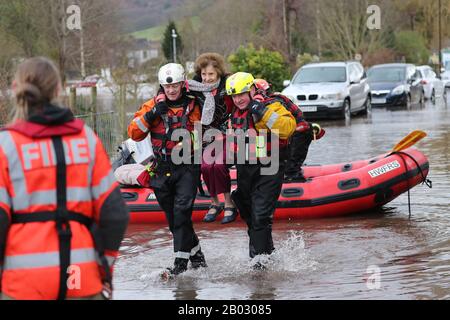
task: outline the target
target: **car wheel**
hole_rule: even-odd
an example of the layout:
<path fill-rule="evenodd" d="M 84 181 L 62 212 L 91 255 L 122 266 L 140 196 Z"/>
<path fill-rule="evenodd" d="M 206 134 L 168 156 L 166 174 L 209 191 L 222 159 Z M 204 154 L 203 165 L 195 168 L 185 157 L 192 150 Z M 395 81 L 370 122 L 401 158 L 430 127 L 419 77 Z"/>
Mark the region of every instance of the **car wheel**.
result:
<path fill-rule="evenodd" d="M 342 112 L 341 118 L 345 120 L 349 120 L 351 119 L 351 115 L 350 102 L 347 98 L 345 101 L 344 99 L 344 104 Z"/>
<path fill-rule="evenodd" d="M 419 107 L 422 108 L 424 107 L 425 101 L 425 96 L 424 92 L 422 92 L 419 102 Z"/>
<path fill-rule="evenodd" d="M 436 96 L 434 88 L 433 89 L 431 95 L 431 101 L 434 105 L 436 102 Z"/>
<path fill-rule="evenodd" d="M 408 94 L 407 93 L 406 99 L 406 103 L 405 105 L 407 110 L 410 110 L 411 108 L 411 96 Z"/>
<path fill-rule="evenodd" d="M 365 107 L 363 111 L 363 114 L 366 115 L 370 114 L 372 111 L 371 99 L 369 95 L 365 103 Z"/>

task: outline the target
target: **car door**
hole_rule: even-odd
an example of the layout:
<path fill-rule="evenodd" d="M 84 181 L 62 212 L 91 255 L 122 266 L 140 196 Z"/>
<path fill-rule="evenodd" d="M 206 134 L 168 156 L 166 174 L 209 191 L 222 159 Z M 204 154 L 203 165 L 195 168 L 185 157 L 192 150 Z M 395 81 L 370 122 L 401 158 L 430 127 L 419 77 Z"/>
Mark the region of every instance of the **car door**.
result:
<path fill-rule="evenodd" d="M 426 68 L 420 68 L 422 69 L 417 69 L 418 74 L 426 97 L 429 97 L 431 93 L 431 89 L 429 88 L 433 85 L 430 83 L 430 79 L 428 79 L 428 75 L 427 70 Z"/>
<path fill-rule="evenodd" d="M 437 78 L 437 76 L 435 72 L 430 68 L 429 68 L 428 72 L 430 80 L 433 84 L 433 88 L 435 89 L 436 96 L 442 96 L 443 92 L 443 84 L 441 80 Z"/>
<path fill-rule="evenodd" d="M 358 75 L 358 79 L 360 79 L 358 94 L 359 92 L 359 105 L 361 109 L 365 106 L 365 103 L 367 99 L 369 89 L 368 88 L 367 81 L 367 77 L 364 71 L 363 67 L 360 63 L 356 63 L 355 66 L 357 70 Z"/>
<path fill-rule="evenodd" d="M 354 112 L 360 109 L 362 104 L 361 101 L 362 92 L 361 87 L 361 76 L 355 64 L 353 63 L 348 65 L 349 71 L 349 81 L 350 85 L 349 89 L 351 102 L 351 108 L 352 112 Z"/>
<path fill-rule="evenodd" d="M 419 72 L 418 72 L 414 66 L 408 66 L 407 69 L 407 80 L 410 89 L 411 103 L 415 104 L 419 102 L 420 96 L 421 86 L 420 81 L 421 81 Z"/>
<path fill-rule="evenodd" d="M 420 74 L 419 72 L 416 68 L 415 71 L 413 78 L 415 81 L 414 80 L 413 85 L 415 92 L 415 103 L 419 103 L 423 96 L 423 90 L 424 92 L 422 81 L 421 83 Z"/>

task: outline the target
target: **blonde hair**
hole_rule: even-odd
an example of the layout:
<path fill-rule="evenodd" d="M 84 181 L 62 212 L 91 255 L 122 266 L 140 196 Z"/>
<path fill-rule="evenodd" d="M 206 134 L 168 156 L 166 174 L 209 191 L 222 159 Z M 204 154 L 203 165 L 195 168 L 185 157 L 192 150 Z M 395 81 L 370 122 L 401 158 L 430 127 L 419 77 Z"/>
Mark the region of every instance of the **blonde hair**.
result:
<path fill-rule="evenodd" d="M 207 52 L 209 53 L 204 53 L 199 56 L 196 60 L 195 65 L 195 72 L 197 76 L 201 76 L 201 70 L 209 66 L 210 65 L 214 68 L 217 73 L 219 77 L 219 78 L 224 76 L 226 74 L 225 63 L 223 56 L 217 53 Z"/>
<path fill-rule="evenodd" d="M 27 120 L 31 110 L 37 110 L 42 109 L 45 104 L 51 102 L 57 98 L 58 90 L 61 86 L 61 78 L 58 69 L 52 61 L 43 57 L 34 57 L 26 60 L 19 65 L 15 75 L 14 84 L 14 89 L 16 102 L 16 106 L 13 117 L 13 121 L 20 120 Z"/>

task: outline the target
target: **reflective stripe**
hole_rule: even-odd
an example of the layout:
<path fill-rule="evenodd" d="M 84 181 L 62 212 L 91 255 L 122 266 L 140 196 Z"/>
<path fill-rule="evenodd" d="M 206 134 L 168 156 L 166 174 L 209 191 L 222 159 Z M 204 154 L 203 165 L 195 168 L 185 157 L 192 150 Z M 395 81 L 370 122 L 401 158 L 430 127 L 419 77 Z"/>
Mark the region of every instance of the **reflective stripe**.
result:
<path fill-rule="evenodd" d="M 37 205 L 43 205 L 56 204 L 56 188 L 55 190 L 39 191 L 13 198 L 13 206 L 14 210 L 19 211 L 26 211 L 29 207 Z M 75 202 L 90 201 L 92 200 L 90 190 L 90 188 L 76 187 L 67 187 L 67 202 Z"/>
<path fill-rule="evenodd" d="M 178 258 L 189 259 L 190 257 L 190 252 L 184 252 L 178 251 L 177 253 L 176 251 L 175 257 Z"/>
<path fill-rule="evenodd" d="M 193 248 L 192 249 L 190 253 L 190 256 L 194 256 L 200 249 L 200 244 L 199 244 Z"/>
<path fill-rule="evenodd" d="M 149 130 L 145 125 L 140 118 L 136 118 L 133 120 L 137 125 L 138 127 L 142 132 L 147 133 Z"/>
<path fill-rule="evenodd" d="M 89 126 L 85 125 L 84 127 L 86 134 L 87 139 L 90 158 L 88 169 L 88 185 L 90 186 L 92 185 L 93 167 L 95 163 L 96 159 L 96 149 L 97 139 L 96 135 L 93 131 Z"/>
<path fill-rule="evenodd" d="M 94 199 L 98 199 L 103 194 L 108 191 L 115 182 L 116 180 L 115 178 L 112 170 L 110 170 L 108 174 L 108 175 L 103 178 L 102 179 L 98 185 L 92 187 L 92 192 Z"/>
<path fill-rule="evenodd" d="M 15 143 L 10 132 L 6 131 L 2 131 L 0 134 L 0 141 L 2 141 L 2 146 L 4 150 L 8 164 L 10 178 L 12 183 L 15 196 L 12 200 L 12 204 L 15 210 L 16 203 L 22 206 L 28 207 L 28 199 L 26 187 L 25 178 L 24 172 L 18 155 L 18 151 Z"/>
<path fill-rule="evenodd" d="M 16 196 L 12 198 L 12 208 L 17 211 L 22 211 L 29 208 L 30 206 L 41 205 L 56 204 L 56 188 L 53 190 L 38 191 L 29 193 L 26 188 L 26 184 L 25 175 L 18 155 L 16 145 L 11 135 L 8 131 L 0 132 L 0 139 L 5 142 L 2 146 L 5 152 L 8 163 L 10 178 L 13 185 L 14 192 Z M 71 201 L 75 202 L 80 201 L 90 201 L 91 197 L 90 188 L 76 187 L 67 187 L 67 201 Z M 91 129 L 85 130 L 88 134 L 88 141 L 90 148 L 95 148 L 95 135 Z M 92 165 L 95 160 L 89 163 L 91 173 L 92 171 Z M 95 156 L 95 150 L 90 154 Z"/>
<path fill-rule="evenodd" d="M 29 254 L 10 256 L 6 256 L 3 267 L 3 271 L 25 269 L 42 268 L 59 267 L 59 251 L 54 252 L 33 254 Z M 96 262 L 96 254 L 94 249 L 76 249 L 71 251 L 71 255 L 70 260 L 71 264 L 79 264 L 83 263 Z"/>
<path fill-rule="evenodd" d="M 273 112 L 269 118 L 269 119 L 266 124 L 266 126 L 270 129 L 272 129 L 273 126 L 276 121 L 278 120 L 279 116 L 276 112 Z"/>
<path fill-rule="evenodd" d="M 11 200 L 9 195 L 6 189 L 7 188 L 0 187 L 0 202 L 6 204 L 10 209 L 11 205 Z"/>

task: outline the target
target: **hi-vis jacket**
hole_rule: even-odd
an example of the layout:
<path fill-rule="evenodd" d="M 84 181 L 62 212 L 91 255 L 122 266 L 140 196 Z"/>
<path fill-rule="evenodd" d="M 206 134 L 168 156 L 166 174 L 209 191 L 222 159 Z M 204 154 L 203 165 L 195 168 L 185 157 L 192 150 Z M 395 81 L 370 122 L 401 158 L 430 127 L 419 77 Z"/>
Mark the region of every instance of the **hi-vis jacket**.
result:
<path fill-rule="evenodd" d="M 265 106 L 266 110 L 261 119 L 257 122 L 255 122 L 249 110 L 241 110 L 237 108 L 234 109 L 231 119 L 231 127 L 234 129 L 242 129 L 245 131 L 249 129 L 256 129 L 258 132 L 264 129 L 269 132 L 272 131 L 276 132 L 279 138 L 279 145 L 280 149 L 287 147 L 289 139 L 295 131 L 296 127 L 296 121 L 294 117 L 280 101 L 270 98 L 262 102 Z M 266 147 L 267 151 L 271 151 L 271 145 L 269 140 Z M 269 134 L 268 138 L 270 138 Z"/>
<path fill-rule="evenodd" d="M 192 132 L 194 128 L 194 123 L 201 120 L 200 108 L 199 108 L 194 99 L 187 98 L 179 105 L 169 106 L 168 114 L 163 117 L 159 117 L 151 123 L 147 123 L 144 117 L 145 114 L 153 108 L 156 104 L 155 98 L 154 98 L 143 104 L 141 108 L 135 113 L 133 121 L 128 125 L 128 134 L 130 138 L 136 141 L 142 141 L 150 132 L 151 136 L 151 140 L 155 155 L 159 155 L 163 154 L 170 155 L 172 150 L 178 143 L 178 141 L 171 141 L 170 138 L 172 133 L 175 129 L 182 128 L 186 129 Z"/>
<path fill-rule="evenodd" d="M 310 129 L 310 124 L 306 121 L 305 120 L 303 116 L 303 113 L 298 105 L 294 104 L 290 99 L 283 95 L 278 93 L 273 93 L 268 96 L 268 99 L 272 99 L 280 101 L 286 108 L 294 117 L 296 120 L 297 128 L 296 126 L 296 131 L 299 132 L 304 132 Z"/>
<path fill-rule="evenodd" d="M 48 125 L 22 121 L 8 127 L 0 132 L 0 250 L 1 292 L 7 296 L 16 299 L 64 299 L 68 297 L 85 297 L 95 295 L 102 291 L 103 282 L 111 282 L 112 265 L 117 255 L 128 221 L 128 213 L 113 175 L 108 157 L 101 142 L 92 130 L 79 120 L 72 120 L 58 124 Z"/>

